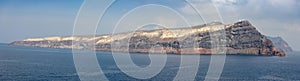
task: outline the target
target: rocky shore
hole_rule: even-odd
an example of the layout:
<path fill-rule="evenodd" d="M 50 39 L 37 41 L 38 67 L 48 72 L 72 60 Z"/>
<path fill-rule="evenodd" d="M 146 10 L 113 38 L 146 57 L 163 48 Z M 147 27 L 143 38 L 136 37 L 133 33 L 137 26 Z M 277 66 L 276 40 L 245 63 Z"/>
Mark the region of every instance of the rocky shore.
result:
<path fill-rule="evenodd" d="M 261 34 L 249 21 L 245 20 L 241 20 L 232 24 L 224 25 L 220 23 L 216 24 L 208 24 L 187 28 L 165 29 L 150 30 L 122 33 L 110 35 L 83 36 L 52 37 L 38 38 L 31 38 L 20 41 L 16 41 L 9 44 L 11 45 L 32 46 L 40 47 L 55 48 L 67 48 L 86 49 L 90 49 L 106 51 L 131 52 L 150 53 L 148 52 L 159 53 L 164 52 L 168 54 L 243 54 L 252 55 L 275 56 L 286 56 L 285 52 L 281 49 L 277 49 L 271 40 L 267 37 Z"/>

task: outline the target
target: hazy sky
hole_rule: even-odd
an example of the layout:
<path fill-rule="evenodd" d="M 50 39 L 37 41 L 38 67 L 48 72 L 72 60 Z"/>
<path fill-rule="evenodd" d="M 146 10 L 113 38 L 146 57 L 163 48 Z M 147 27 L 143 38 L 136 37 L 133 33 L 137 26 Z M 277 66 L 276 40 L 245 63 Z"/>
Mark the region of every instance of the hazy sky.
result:
<path fill-rule="evenodd" d="M 103 16 L 102 20 L 99 24 L 97 32 L 99 34 L 103 34 L 112 33 L 115 25 L 120 21 L 119 27 L 115 30 L 116 32 L 132 31 L 137 28 L 133 26 L 140 26 L 147 22 L 163 24 L 163 25 L 173 27 L 179 27 L 186 26 L 185 21 L 186 21 L 191 25 L 196 25 L 203 24 L 205 22 L 210 22 L 214 20 L 222 21 L 225 23 L 231 23 L 240 19 L 245 19 L 250 20 L 252 24 L 256 26 L 259 31 L 265 35 L 272 36 L 280 36 L 288 42 L 293 49 L 300 50 L 300 45 L 298 42 L 300 39 L 299 35 L 300 29 L 300 0 L 186 0 L 189 2 L 199 10 L 204 21 L 197 14 L 193 8 L 185 0 L 118 0 L 111 5 Z M 72 35 L 74 21 L 81 5 L 85 1 L 81 0 L 0 0 L 0 42 L 6 43 L 27 38 L 51 36 L 67 36 Z M 103 3 L 99 3 L 99 5 L 103 5 Z"/>

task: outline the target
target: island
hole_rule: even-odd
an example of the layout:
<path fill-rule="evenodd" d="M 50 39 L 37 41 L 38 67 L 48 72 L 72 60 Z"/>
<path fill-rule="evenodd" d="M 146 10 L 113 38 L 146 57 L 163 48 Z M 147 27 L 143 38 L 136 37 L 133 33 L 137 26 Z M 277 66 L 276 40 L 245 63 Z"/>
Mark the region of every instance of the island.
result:
<path fill-rule="evenodd" d="M 283 50 L 285 52 L 293 52 L 292 46 L 291 48 L 288 43 L 281 37 L 277 36 L 279 37 L 273 37 L 267 36 L 267 38 L 271 40 L 275 47 L 279 50 Z"/>
<path fill-rule="evenodd" d="M 44 47 L 49 48 L 63 48 L 84 49 L 88 49 L 104 51 L 130 52 L 146 53 L 153 52 L 161 52 L 162 50 L 167 54 L 219 54 L 212 50 L 221 50 L 220 54 L 241 55 L 246 55 L 269 56 L 286 56 L 285 52 L 281 49 L 277 49 L 271 40 L 267 36 L 263 35 L 247 20 L 240 20 L 231 24 L 223 24 L 219 22 L 214 22 L 202 25 L 185 28 L 162 29 L 150 30 L 145 30 L 113 34 L 100 35 L 78 36 L 58 36 L 54 37 L 34 38 L 30 38 L 20 41 L 15 41 L 9 44 L 11 45 L 26 46 Z M 217 42 L 222 44 L 215 46 L 212 41 L 218 41 Z M 217 46 L 223 47 L 221 49 Z M 154 48 L 158 46 L 160 48 Z"/>

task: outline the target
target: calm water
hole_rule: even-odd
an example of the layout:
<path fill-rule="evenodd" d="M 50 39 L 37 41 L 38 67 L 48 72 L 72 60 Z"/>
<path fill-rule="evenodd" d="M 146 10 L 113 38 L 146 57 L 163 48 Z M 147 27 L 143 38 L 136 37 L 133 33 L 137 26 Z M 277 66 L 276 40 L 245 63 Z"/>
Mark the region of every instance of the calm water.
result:
<path fill-rule="evenodd" d="M 74 66 L 72 54 L 71 50 L 67 49 L 36 48 L 32 47 L 13 46 L 9 46 L 4 44 L 0 44 L 0 81 L 11 80 L 56 80 L 54 81 L 69 80 L 73 81 L 79 79 Z M 220 80 L 300 80 L 300 54 L 296 52 L 290 53 L 285 57 L 279 57 L 275 56 L 271 57 L 263 56 L 235 56 L 231 55 L 226 57 L 226 61 L 223 72 L 221 76 Z M 110 52 L 97 52 L 97 57 L 102 69 L 106 76 L 110 80 L 137 80 L 139 79 L 132 78 L 121 72 L 117 67 Z M 158 75 L 147 80 L 172 80 L 175 76 L 177 72 L 180 65 L 180 55 L 168 55 L 168 57 L 166 65 Z M 209 61 L 211 56 L 207 55 L 201 55 L 200 66 L 197 75 L 196 80 L 204 80 L 206 73 L 208 69 Z M 147 66 L 150 62 L 147 54 L 131 54 L 131 56 L 136 65 L 143 67 Z"/>

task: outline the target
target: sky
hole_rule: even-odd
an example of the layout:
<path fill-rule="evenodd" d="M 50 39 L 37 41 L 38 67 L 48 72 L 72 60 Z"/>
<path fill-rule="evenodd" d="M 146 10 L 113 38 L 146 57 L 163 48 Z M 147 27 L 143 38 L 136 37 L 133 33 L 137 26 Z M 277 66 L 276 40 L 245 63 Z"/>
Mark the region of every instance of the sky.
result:
<path fill-rule="evenodd" d="M 263 34 L 269 36 L 279 36 L 286 40 L 293 49 L 300 51 L 300 45 L 298 42 L 300 38 L 298 35 L 300 31 L 300 0 L 185 0 L 117 0 L 108 7 L 98 25 L 97 34 L 107 34 L 138 30 L 141 26 L 149 24 L 158 24 L 167 28 L 186 27 L 203 24 L 214 21 L 219 21 L 228 24 L 232 23 L 241 19 L 247 19 Z M 84 4 L 84 0 L 0 0 L 0 43 L 8 43 L 13 41 L 22 40 L 26 38 L 44 37 L 53 36 L 68 36 L 72 35 L 74 24 L 77 14 L 80 10 L 80 7 Z M 95 11 L 99 8 L 91 8 L 92 11 Z M 99 5 L 104 5 L 104 3 L 99 3 Z M 85 22 L 91 22 L 90 20 Z"/>

